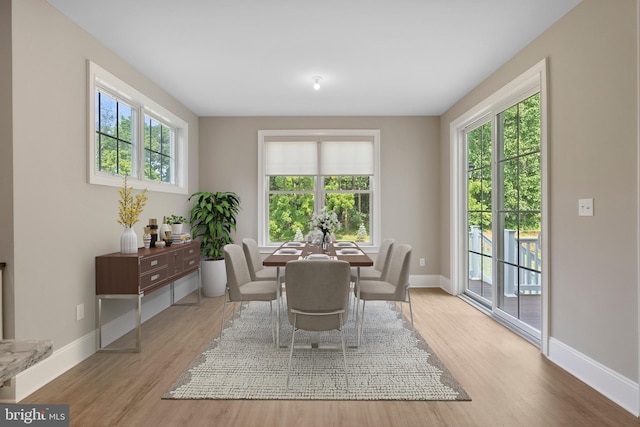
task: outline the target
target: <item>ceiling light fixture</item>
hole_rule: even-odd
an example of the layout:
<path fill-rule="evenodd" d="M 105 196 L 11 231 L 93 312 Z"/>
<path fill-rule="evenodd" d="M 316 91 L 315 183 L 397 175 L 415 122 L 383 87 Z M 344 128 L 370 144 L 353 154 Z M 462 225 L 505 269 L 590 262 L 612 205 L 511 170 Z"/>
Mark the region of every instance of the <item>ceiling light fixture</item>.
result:
<path fill-rule="evenodd" d="M 323 78 L 320 76 L 315 76 L 313 77 L 314 83 L 313 87 L 317 92 L 320 88 L 320 80 Z"/>

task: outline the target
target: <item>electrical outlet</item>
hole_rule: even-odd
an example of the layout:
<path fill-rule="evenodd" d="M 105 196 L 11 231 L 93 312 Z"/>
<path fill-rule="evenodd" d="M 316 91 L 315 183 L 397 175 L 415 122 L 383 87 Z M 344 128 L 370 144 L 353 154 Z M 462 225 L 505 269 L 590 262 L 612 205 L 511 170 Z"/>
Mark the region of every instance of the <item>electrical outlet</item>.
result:
<path fill-rule="evenodd" d="M 426 263 L 425 258 L 420 258 L 419 263 L 420 266 L 423 267 L 427 264 Z"/>
<path fill-rule="evenodd" d="M 78 322 L 84 318 L 84 304 L 80 304 L 76 306 L 76 316 Z"/>

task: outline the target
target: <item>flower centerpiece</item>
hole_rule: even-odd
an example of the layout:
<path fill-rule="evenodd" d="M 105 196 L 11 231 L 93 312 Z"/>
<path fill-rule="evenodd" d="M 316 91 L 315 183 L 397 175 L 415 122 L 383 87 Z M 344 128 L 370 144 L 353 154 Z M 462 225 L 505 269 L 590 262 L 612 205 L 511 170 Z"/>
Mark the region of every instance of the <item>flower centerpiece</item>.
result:
<path fill-rule="evenodd" d="M 148 199 L 146 188 L 139 194 L 133 197 L 133 187 L 127 186 L 127 176 L 124 176 L 123 186 L 119 191 L 120 196 L 119 205 L 119 212 L 117 222 L 125 227 L 121 236 L 121 253 L 137 253 L 137 236 L 133 230 L 132 226 L 137 223 L 140 215 Z"/>
<path fill-rule="evenodd" d="M 311 223 L 311 227 L 312 229 L 316 228 L 322 232 L 322 239 L 323 249 L 325 249 L 328 242 L 327 237 L 331 233 L 340 229 L 340 223 L 337 216 L 334 212 L 329 213 L 324 206 L 319 213 L 315 213 L 312 218 Z"/>

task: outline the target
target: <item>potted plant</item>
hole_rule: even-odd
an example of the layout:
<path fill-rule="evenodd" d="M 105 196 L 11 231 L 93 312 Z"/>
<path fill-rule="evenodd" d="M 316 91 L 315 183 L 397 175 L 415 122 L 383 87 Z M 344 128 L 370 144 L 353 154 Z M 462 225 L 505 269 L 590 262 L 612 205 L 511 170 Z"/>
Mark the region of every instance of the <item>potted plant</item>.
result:
<path fill-rule="evenodd" d="M 226 287 L 226 277 L 223 246 L 234 242 L 231 236 L 231 232 L 236 230 L 236 220 L 240 207 L 240 198 L 235 192 L 198 192 L 191 195 L 188 200 L 193 202 L 192 208 L 190 212 L 190 222 L 193 238 L 201 241 L 202 269 L 202 283 L 204 295 L 210 297 L 220 296 L 224 294 Z"/>
<path fill-rule="evenodd" d="M 172 235 L 175 235 L 183 233 L 183 224 L 187 223 L 187 219 L 185 217 L 178 215 L 172 214 L 166 218 L 167 223 L 171 226 Z"/>

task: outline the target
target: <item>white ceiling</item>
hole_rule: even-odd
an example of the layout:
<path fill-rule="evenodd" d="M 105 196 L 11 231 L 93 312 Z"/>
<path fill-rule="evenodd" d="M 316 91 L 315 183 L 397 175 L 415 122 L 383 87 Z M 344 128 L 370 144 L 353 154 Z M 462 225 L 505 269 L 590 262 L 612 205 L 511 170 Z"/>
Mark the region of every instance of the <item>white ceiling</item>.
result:
<path fill-rule="evenodd" d="M 47 0 L 55 7 L 200 116 L 440 115 L 577 4 L 581 0 L 398 0 L 179 0 Z M 322 76 L 320 91 L 314 91 L 312 78 L 315 74 Z"/>

